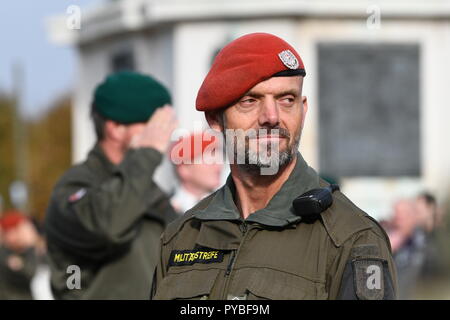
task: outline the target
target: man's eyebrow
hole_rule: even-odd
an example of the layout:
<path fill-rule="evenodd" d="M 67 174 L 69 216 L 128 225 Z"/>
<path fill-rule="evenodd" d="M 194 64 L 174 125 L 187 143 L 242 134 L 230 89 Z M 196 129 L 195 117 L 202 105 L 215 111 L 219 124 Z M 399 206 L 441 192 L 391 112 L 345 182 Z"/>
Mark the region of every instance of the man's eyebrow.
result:
<path fill-rule="evenodd" d="M 260 98 L 264 96 L 263 94 L 256 92 L 249 91 L 245 93 L 242 97 L 246 97 L 247 96 L 256 98 Z"/>
<path fill-rule="evenodd" d="M 275 98 L 279 98 L 288 95 L 292 95 L 296 97 L 299 96 L 299 92 L 293 89 L 291 89 L 279 93 L 274 96 Z M 247 96 L 256 98 L 260 98 L 264 96 L 263 94 L 257 92 L 249 91 L 248 91 L 241 97 L 245 97 Z"/>
<path fill-rule="evenodd" d="M 299 92 L 295 90 L 291 89 L 293 90 L 287 90 L 279 93 L 275 95 L 276 100 L 277 99 L 287 95 L 293 95 L 295 97 L 299 96 Z"/>

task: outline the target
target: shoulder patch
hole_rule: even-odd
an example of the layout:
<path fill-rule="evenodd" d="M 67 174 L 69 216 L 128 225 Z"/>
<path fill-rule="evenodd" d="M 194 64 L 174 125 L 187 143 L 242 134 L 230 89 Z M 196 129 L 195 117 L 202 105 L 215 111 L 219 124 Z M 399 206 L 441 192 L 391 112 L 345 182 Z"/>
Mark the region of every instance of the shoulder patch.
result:
<path fill-rule="evenodd" d="M 384 298 L 384 274 L 383 276 L 384 268 L 383 263 L 385 263 L 385 260 L 370 258 L 372 259 L 356 259 L 352 261 L 353 272 L 354 285 L 357 297 L 362 300 L 380 300 Z"/>

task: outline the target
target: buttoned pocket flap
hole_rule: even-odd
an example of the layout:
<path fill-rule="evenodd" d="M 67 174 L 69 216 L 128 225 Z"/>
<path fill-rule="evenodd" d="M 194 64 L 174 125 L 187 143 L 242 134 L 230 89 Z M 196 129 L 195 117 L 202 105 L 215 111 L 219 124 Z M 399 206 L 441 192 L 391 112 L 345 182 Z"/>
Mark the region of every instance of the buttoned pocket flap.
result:
<path fill-rule="evenodd" d="M 248 299 L 259 299 L 282 300 L 325 299 L 326 296 L 323 284 L 315 281 L 291 274 L 271 269 L 261 269 L 253 273 L 252 278 L 247 288 L 248 290 Z"/>
<path fill-rule="evenodd" d="M 219 271 L 217 270 L 193 270 L 180 273 L 171 273 L 166 276 L 158 286 L 154 299 L 170 300 L 177 299 L 194 299 L 192 300 L 208 299 Z"/>

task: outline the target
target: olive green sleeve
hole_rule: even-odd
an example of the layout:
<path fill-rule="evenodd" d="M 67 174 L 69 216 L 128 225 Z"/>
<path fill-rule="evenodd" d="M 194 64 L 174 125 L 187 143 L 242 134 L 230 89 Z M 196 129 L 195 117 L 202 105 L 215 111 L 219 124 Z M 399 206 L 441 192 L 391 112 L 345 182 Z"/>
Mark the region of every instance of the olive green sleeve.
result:
<path fill-rule="evenodd" d="M 94 259 L 101 259 L 107 256 L 126 250 L 138 231 L 138 222 L 152 205 L 161 202 L 162 192 L 152 180 L 153 173 L 162 160 L 162 154 L 155 149 L 147 148 L 128 151 L 123 161 L 118 167 L 113 176 L 99 183 L 85 174 L 78 177 L 71 177 L 65 181 L 64 180 L 55 188 L 46 218 L 46 229 L 49 241 L 57 244 L 70 252 Z M 70 199 L 77 192 L 81 192 L 78 199 Z"/>
<path fill-rule="evenodd" d="M 327 285 L 330 299 L 395 299 L 397 290 L 397 280 L 395 264 L 391 252 L 389 241 L 380 227 L 374 226 L 373 228 L 361 231 L 357 233 L 343 243 L 341 247 L 336 248 L 334 257 L 329 269 L 327 277 Z"/>

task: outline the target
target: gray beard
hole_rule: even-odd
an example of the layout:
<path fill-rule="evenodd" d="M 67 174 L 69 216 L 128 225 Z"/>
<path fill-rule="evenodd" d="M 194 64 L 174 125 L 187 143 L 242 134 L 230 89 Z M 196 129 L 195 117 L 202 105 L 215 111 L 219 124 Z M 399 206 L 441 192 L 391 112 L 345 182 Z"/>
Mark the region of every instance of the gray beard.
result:
<path fill-rule="evenodd" d="M 287 147 L 287 149 L 283 151 L 279 151 L 278 143 L 273 151 L 272 146 L 274 145 L 268 144 L 266 150 L 260 151 L 256 151 L 248 147 L 245 143 L 241 143 L 234 141 L 232 146 L 229 146 L 225 135 L 224 134 L 225 145 L 232 148 L 231 150 L 227 150 L 227 154 L 233 154 L 233 163 L 237 165 L 239 169 L 252 175 L 274 175 L 278 173 L 280 169 L 281 169 L 288 165 L 294 158 L 297 152 L 299 145 L 301 132 L 295 139 L 293 144 Z M 243 155 L 244 161 L 237 161 Z"/>
<path fill-rule="evenodd" d="M 291 150 L 286 150 L 281 152 L 270 150 L 271 154 L 261 153 L 251 150 L 247 149 L 245 152 L 245 158 L 249 160 L 244 164 L 238 164 L 238 167 L 243 171 L 253 174 L 261 174 L 266 171 L 269 174 L 276 174 L 279 170 L 279 169 L 284 167 L 288 164 L 293 160 L 294 154 Z M 237 156 L 237 150 L 234 155 Z M 269 170 L 272 168 L 274 170 Z"/>
<path fill-rule="evenodd" d="M 283 168 L 293 160 L 298 150 L 303 128 L 300 128 L 299 134 L 294 139 L 294 143 L 287 146 L 287 150 L 280 152 L 278 144 L 276 146 L 276 150 L 272 150 L 270 143 L 267 147 L 266 154 L 252 150 L 244 143 L 242 139 L 238 142 L 234 141 L 234 137 L 232 142 L 228 141 L 226 134 L 227 127 L 223 112 L 220 118 L 223 130 L 224 151 L 229 157 L 231 153 L 233 157 L 232 163 L 237 165 L 239 169 L 252 175 L 274 175 L 278 173 L 280 168 Z M 238 161 L 242 159 L 242 154 L 244 154 L 244 161 Z"/>

